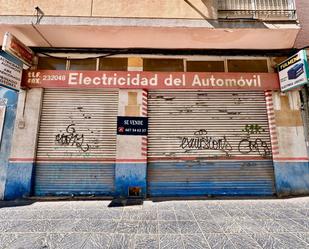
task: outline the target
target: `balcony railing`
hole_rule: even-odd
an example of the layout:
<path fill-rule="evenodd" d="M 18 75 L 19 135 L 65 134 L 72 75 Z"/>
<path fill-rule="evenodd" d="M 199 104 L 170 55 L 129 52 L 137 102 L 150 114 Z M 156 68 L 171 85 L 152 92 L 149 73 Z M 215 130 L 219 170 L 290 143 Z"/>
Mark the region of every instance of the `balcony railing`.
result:
<path fill-rule="evenodd" d="M 218 12 L 219 18 L 233 19 L 236 18 L 247 18 L 267 20 L 296 20 L 296 9 L 294 0 L 218 0 Z"/>

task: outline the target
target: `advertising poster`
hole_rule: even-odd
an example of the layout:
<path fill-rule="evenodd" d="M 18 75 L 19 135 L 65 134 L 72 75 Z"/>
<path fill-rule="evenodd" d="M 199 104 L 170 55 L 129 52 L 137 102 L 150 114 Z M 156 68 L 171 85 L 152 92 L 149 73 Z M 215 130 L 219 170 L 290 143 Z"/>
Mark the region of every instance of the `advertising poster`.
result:
<path fill-rule="evenodd" d="M 1 86 L 17 91 L 19 91 L 22 77 L 22 66 L 17 64 L 16 64 L 14 60 L 11 60 L 11 56 L 8 55 L 3 52 L 1 53 L 0 54 L 0 86 Z"/>
<path fill-rule="evenodd" d="M 284 92 L 303 85 L 308 83 L 308 79 L 309 71 L 306 50 L 302 50 L 296 54 L 278 65 L 277 69 L 278 68 L 280 84 L 281 91 Z"/>

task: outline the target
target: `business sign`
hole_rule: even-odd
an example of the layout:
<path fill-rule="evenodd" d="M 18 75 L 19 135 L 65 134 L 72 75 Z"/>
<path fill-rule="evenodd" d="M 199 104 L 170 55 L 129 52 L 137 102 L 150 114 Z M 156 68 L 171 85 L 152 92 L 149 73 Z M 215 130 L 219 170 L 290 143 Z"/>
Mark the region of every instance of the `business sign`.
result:
<path fill-rule="evenodd" d="M 34 55 L 33 51 L 19 40 L 9 32 L 6 32 L 4 36 L 3 42 L 2 49 L 3 50 L 8 53 L 17 58 L 27 65 L 31 67 Z"/>
<path fill-rule="evenodd" d="M 17 62 L 15 64 L 14 58 L 13 58 L 9 55 L 4 52 L 0 52 L 0 85 L 4 86 L 4 87 L 19 91 L 21 82 L 22 74 L 22 65 Z"/>
<path fill-rule="evenodd" d="M 305 50 L 302 50 L 296 54 L 278 65 L 277 68 L 278 68 L 280 83 L 281 91 L 287 91 L 300 86 L 308 83 L 309 70 L 306 52 Z"/>
<path fill-rule="evenodd" d="M 3 130 L 5 117 L 6 107 L 7 103 L 7 99 L 5 98 L 0 98 L 0 142 L 1 144 Z"/>
<path fill-rule="evenodd" d="M 37 70 L 33 71 L 26 71 L 23 77 L 22 85 L 26 87 L 53 88 L 124 88 L 128 89 L 132 88 L 137 89 L 194 89 L 217 90 L 279 90 L 279 84 L 278 75 L 275 73 L 203 73 L 181 72 L 143 72 L 109 71 L 72 71 L 50 70 Z"/>
<path fill-rule="evenodd" d="M 146 136 L 148 133 L 148 118 L 146 117 L 136 117 L 122 116 L 118 116 L 117 119 L 117 134 L 120 135 L 133 135 Z"/>

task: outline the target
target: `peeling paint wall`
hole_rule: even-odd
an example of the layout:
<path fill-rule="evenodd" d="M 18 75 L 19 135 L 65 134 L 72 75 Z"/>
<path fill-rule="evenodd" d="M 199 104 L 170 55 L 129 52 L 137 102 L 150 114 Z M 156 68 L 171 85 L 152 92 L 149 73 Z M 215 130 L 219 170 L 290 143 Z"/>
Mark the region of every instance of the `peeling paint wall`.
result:
<path fill-rule="evenodd" d="M 14 199 L 30 195 L 32 183 L 32 175 L 36 151 L 37 139 L 39 123 L 41 103 L 43 90 L 39 88 L 37 89 L 30 89 L 26 91 L 21 91 L 18 103 L 14 133 L 12 140 L 12 146 L 10 158 L 8 165 L 7 176 L 5 187 L 5 199 Z"/>
<path fill-rule="evenodd" d="M 119 197 L 128 197 L 130 187 L 135 187 L 140 188 L 140 197 L 146 197 L 146 188 L 147 182 L 146 178 L 147 170 L 147 136 L 117 135 L 117 148 L 115 174 L 115 188 L 116 192 L 115 195 Z M 130 90 L 120 89 L 119 92 L 118 116 L 127 116 L 136 117 L 147 116 L 147 92 L 143 90 Z M 128 71 L 142 71 L 143 69 L 142 59 L 137 57 L 128 58 Z"/>
<path fill-rule="evenodd" d="M 0 98 L 4 98 L 8 100 L 7 101 L 6 111 L 3 130 L 0 150 L 0 199 L 4 199 L 5 183 L 7 176 L 7 172 L 10 154 L 12 142 L 13 133 L 14 129 L 14 124 L 16 116 L 18 93 L 15 92 L 2 87 L 0 87 Z"/>
<path fill-rule="evenodd" d="M 278 139 L 279 150 L 277 155 L 273 157 L 274 162 L 276 185 L 277 194 L 280 196 L 296 195 L 309 194 L 309 169 L 308 158 L 303 122 L 301 116 L 300 105 L 301 107 L 299 92 L 295 90 L 284 94 L 278 92 L 274 93 L 274 107 L 275 113 L 276 131 Z"/>

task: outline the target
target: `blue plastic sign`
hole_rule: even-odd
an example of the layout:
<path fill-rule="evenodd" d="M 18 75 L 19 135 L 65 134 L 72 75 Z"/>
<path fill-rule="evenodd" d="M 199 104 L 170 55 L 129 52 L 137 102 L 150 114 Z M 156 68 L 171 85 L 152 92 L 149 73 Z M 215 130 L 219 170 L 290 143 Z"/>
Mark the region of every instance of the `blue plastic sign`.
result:
<path fill-rule="evenodd" d="M 284 92 L 303 85 L 308 83 L 309 70 L 306 51 L 305 50 L 301 50 L 301 51 L 286 60 L 278 65 L 277 68 L 278 68 L 279 76 L 281 91 Z"/>
<path fill-rule="evenodd" d="M 133 135 L 146 136 L 148 133 L 148 118 L 146 117 L 136 117 L 122 116 L 118 116 L 117 119 L 117 134 L 120 135 Z"/>

